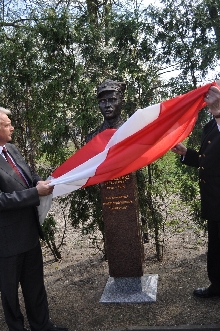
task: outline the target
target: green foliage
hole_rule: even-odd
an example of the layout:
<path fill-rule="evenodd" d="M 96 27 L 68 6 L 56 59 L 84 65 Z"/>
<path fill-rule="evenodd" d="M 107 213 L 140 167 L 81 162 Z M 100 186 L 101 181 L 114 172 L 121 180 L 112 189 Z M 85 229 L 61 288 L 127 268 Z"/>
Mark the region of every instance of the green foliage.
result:
<path fill-rule="evenodd" d="M 69 123 L 72 118 L 72 114 L 76 111 L 78 105 L 74 103 L 78 90 L 77 83 L 79 80 L 79 76 L 81 65 L 76 65 L 73 50 L 74 35 L 70 35 L 70 24 L 66 12 L 62 12 L 58 14 L 53 10 L 43 14 L 40 21 L 33 26 L 27 22 L 25 27 L 13 30 L 10 34 L 10 38 L 7 38 L 4 31 L 2 31 L 2 38 L 7 42 L 1 43 L 1 56 L 0 54 L 2 73 L 4 66 L 5 74 L 2 76 L 0 100 L 2 105 L 9 107 L 12 111 L 16 129 L 14 140 L 24 151 L 24 153 L 29 162 L 34 166 L 33 156 L 38 157 L 45 152 L 50 162 L 52 167 L 64 161 L 67 156 L 65 149 L 71 135 L 77 143 L 76 132 L 69 132 L 70 128 Z"/>
<path fill-rule="evenodd" d="M 103 227 L 102 212 L 101 203 L 100 190 L 98 185 L 94 185 L 85 189 L 79 190 L 73 193 L 72 194 L 72 199 L 68 199 L 70 203 L 70 215 L 72 222 L 72 226 L 76 227 L 81 224 L 82 226 L 82 232 L 85 234 L 92 233 L 98 228 L 103 234 Z"/>
<path fill-rule="evenodd" d="M 44 235 L 44 239 L 53 254 L 56 261 L 60 260 L 61 258 L 61 254 L 55 242 L 55 235 L 56 231 L 55 226 L 56 228 L 56 223 L 52 214 L 49 213 L 43 224 L 42 228 Z"/>
<path fill-rule="evenodd" d="M 174 170 L 173 155 L 167 154 L 159 160 L 150 165 L 141 171 L 137 172 L 139 195 L 139 202 L 142 219 L 143 232 L 148 233 L 148 237 L 152 233 L 155 241 L 156 251 L 158 260 L 162 260 L 163 256 L 163 251 L 164 241 L 163 234 L 165 226 L 172 225 L 180 211 L 178 207 L 178 202 L 179 198 L 177 189 L 174 183 L 174 176 L 171 175 Z"/>
<path fill-rule="evenodd" d="M 163 2 L 165 6 L 158 9 L 151 7 L 147 13 L 151 18 L 157 27 L 157 31 L 155 39 L 156 43 L 161 43 L 161 47 L 158 53 L 158 59 L 163 59 L 166 64 L 182 70 L 181 75 L 185 76 L 187 80 L 192 79 L 194 89 L 197 85 L 197 82 L 204 78 L 207 73 L 208 68 L 212 67 L 216 62 L 219 57 L 218 47 L 219 43 L 219 38 L 218 33 L 214 34 L 215 29 L 211 16 L 210 18 L 209 6 L 211 5 L 211 1 L 193 1 L 189 2 L 180 0 L 177 1 L 169 0 Z M 217 1 L 212 3 L 218 14 L 220 10 L 219 4 Z"/>
<path fill-rule="evenodd" d="M 102 214 L 102 207 L 101 200 L 100 189 L 99 185 L 94 185 L 86 188 L 78 190 L 63 198 L 61 198 L 61 202 L 64 209 L 68 209 L 68 216 L 71 221 L 72 226 L 75 228 L 80 228 L 83 235 L 89 235 L 94 244 L 99 250 L 103 252 L 103 256 L 106 257 L 105 246 L 105 241 L 104 226 Z M 101 235 L 97 236 L 98 231 Z"/>

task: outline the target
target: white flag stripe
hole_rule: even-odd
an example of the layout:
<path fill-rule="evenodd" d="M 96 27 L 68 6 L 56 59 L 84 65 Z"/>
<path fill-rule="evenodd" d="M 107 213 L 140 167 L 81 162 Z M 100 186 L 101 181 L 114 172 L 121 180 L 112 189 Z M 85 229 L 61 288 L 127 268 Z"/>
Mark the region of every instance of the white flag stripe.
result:
<path fill-rule="evenodd" d="M 157 119 L 160 113 L 160 104 L 156 104 L 142 109 L 138 109 L 123 125 L 119 128 L 111 138 L 105 148 L 109 148 L 114 145 L 120 142 L 128 137 L 144 128 L 147 125 Z"/>
<path fill-rule="evenodd" d="M 86 178 L 88 179 L 89 177 L 94 176 L 97 168 L 97 165 L 101 164 L 106 158 L 106 156 L 108 152 L 109 151 L 105 149 L 105 150 L 87 161 L 75 168 L 63 175 L 57 178 L 52 179 L 52 181 L 49 185 L 57 185 L 65 183 L 71 181 L 69 180 L 76 181 Z"/>
<path fill-rule="evenodd" d="M 74 191 L 79 189 L 87 183 L 88 177 L 86 180 L 74 181 L 74 183 L 59 184 L 59 190 L 56 190 L 56 185 L 53 192 L 53 198 L 66 194 L 67 194 Z"/>

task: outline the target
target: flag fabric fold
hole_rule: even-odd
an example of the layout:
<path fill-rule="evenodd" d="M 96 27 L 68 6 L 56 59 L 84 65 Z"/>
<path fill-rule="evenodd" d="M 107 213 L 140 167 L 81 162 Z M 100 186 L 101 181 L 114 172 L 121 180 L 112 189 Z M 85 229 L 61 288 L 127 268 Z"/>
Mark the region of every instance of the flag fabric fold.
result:
<path fill-rule="evenodd" d="M 159 158 L 174 146 L 185 139 L 192 131 L 198 116 L 198 112 L 205 106 L 204 97 L 211 85 L 217 86 L 217 83 L 210 83 L 184 94 L 158 104 L 142 109 L 138 109 L 118 130 L 112 129 L 108 129 L 100 133 L 73 155 L 53 172 L 51 185 L 55 185 L 53 193 L 53 197 L 60 196 L 85 187 L 116 178 L 146 166 Z"/>

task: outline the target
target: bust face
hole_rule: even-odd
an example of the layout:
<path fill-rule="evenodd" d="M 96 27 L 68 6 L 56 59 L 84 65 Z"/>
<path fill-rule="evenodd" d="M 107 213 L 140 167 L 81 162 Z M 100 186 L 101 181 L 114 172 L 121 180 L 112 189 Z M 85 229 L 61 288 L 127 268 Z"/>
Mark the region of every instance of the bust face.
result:
<path fill-rule="evenodd" d="M 118 118 L 121 114 L 121 111 L 123 103 L 123 99 L 120 93 L 115 91 L 104 91 L 99 95 L 98 100 L 99 108 L 104 118 L 104 119 L 109 120 Z"/>

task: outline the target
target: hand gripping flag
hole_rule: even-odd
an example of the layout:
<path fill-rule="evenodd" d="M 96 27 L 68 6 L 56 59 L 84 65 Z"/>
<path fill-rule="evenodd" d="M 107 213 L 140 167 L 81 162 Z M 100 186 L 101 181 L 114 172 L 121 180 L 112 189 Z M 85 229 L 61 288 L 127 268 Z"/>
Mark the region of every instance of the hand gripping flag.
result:
<path fill-rule="evenodd" d="M 217 86 L 217 83 L 210 83 L 184 94 L 158 104 L 153 105 L 143 109 L 138 109 L 118 130 L 112 129 L 108 129 L 100 133 L 68 159 L 53 172 L 51 185 L 55 185 L 53 193 L 53 197 L 60 196 L 82 188 L 119 177 L 148 165 L 158 159 L 174 146 L 185 139 L 192 131 L 198 116 L 198 112 L 205 106 L 204 97 L 212 85 Z M 51 197 L 50 202 L 46 202 L 49 198 L 41 198 L 41 205 L 38 212 L 43 220 L 50 207 Z"/>

